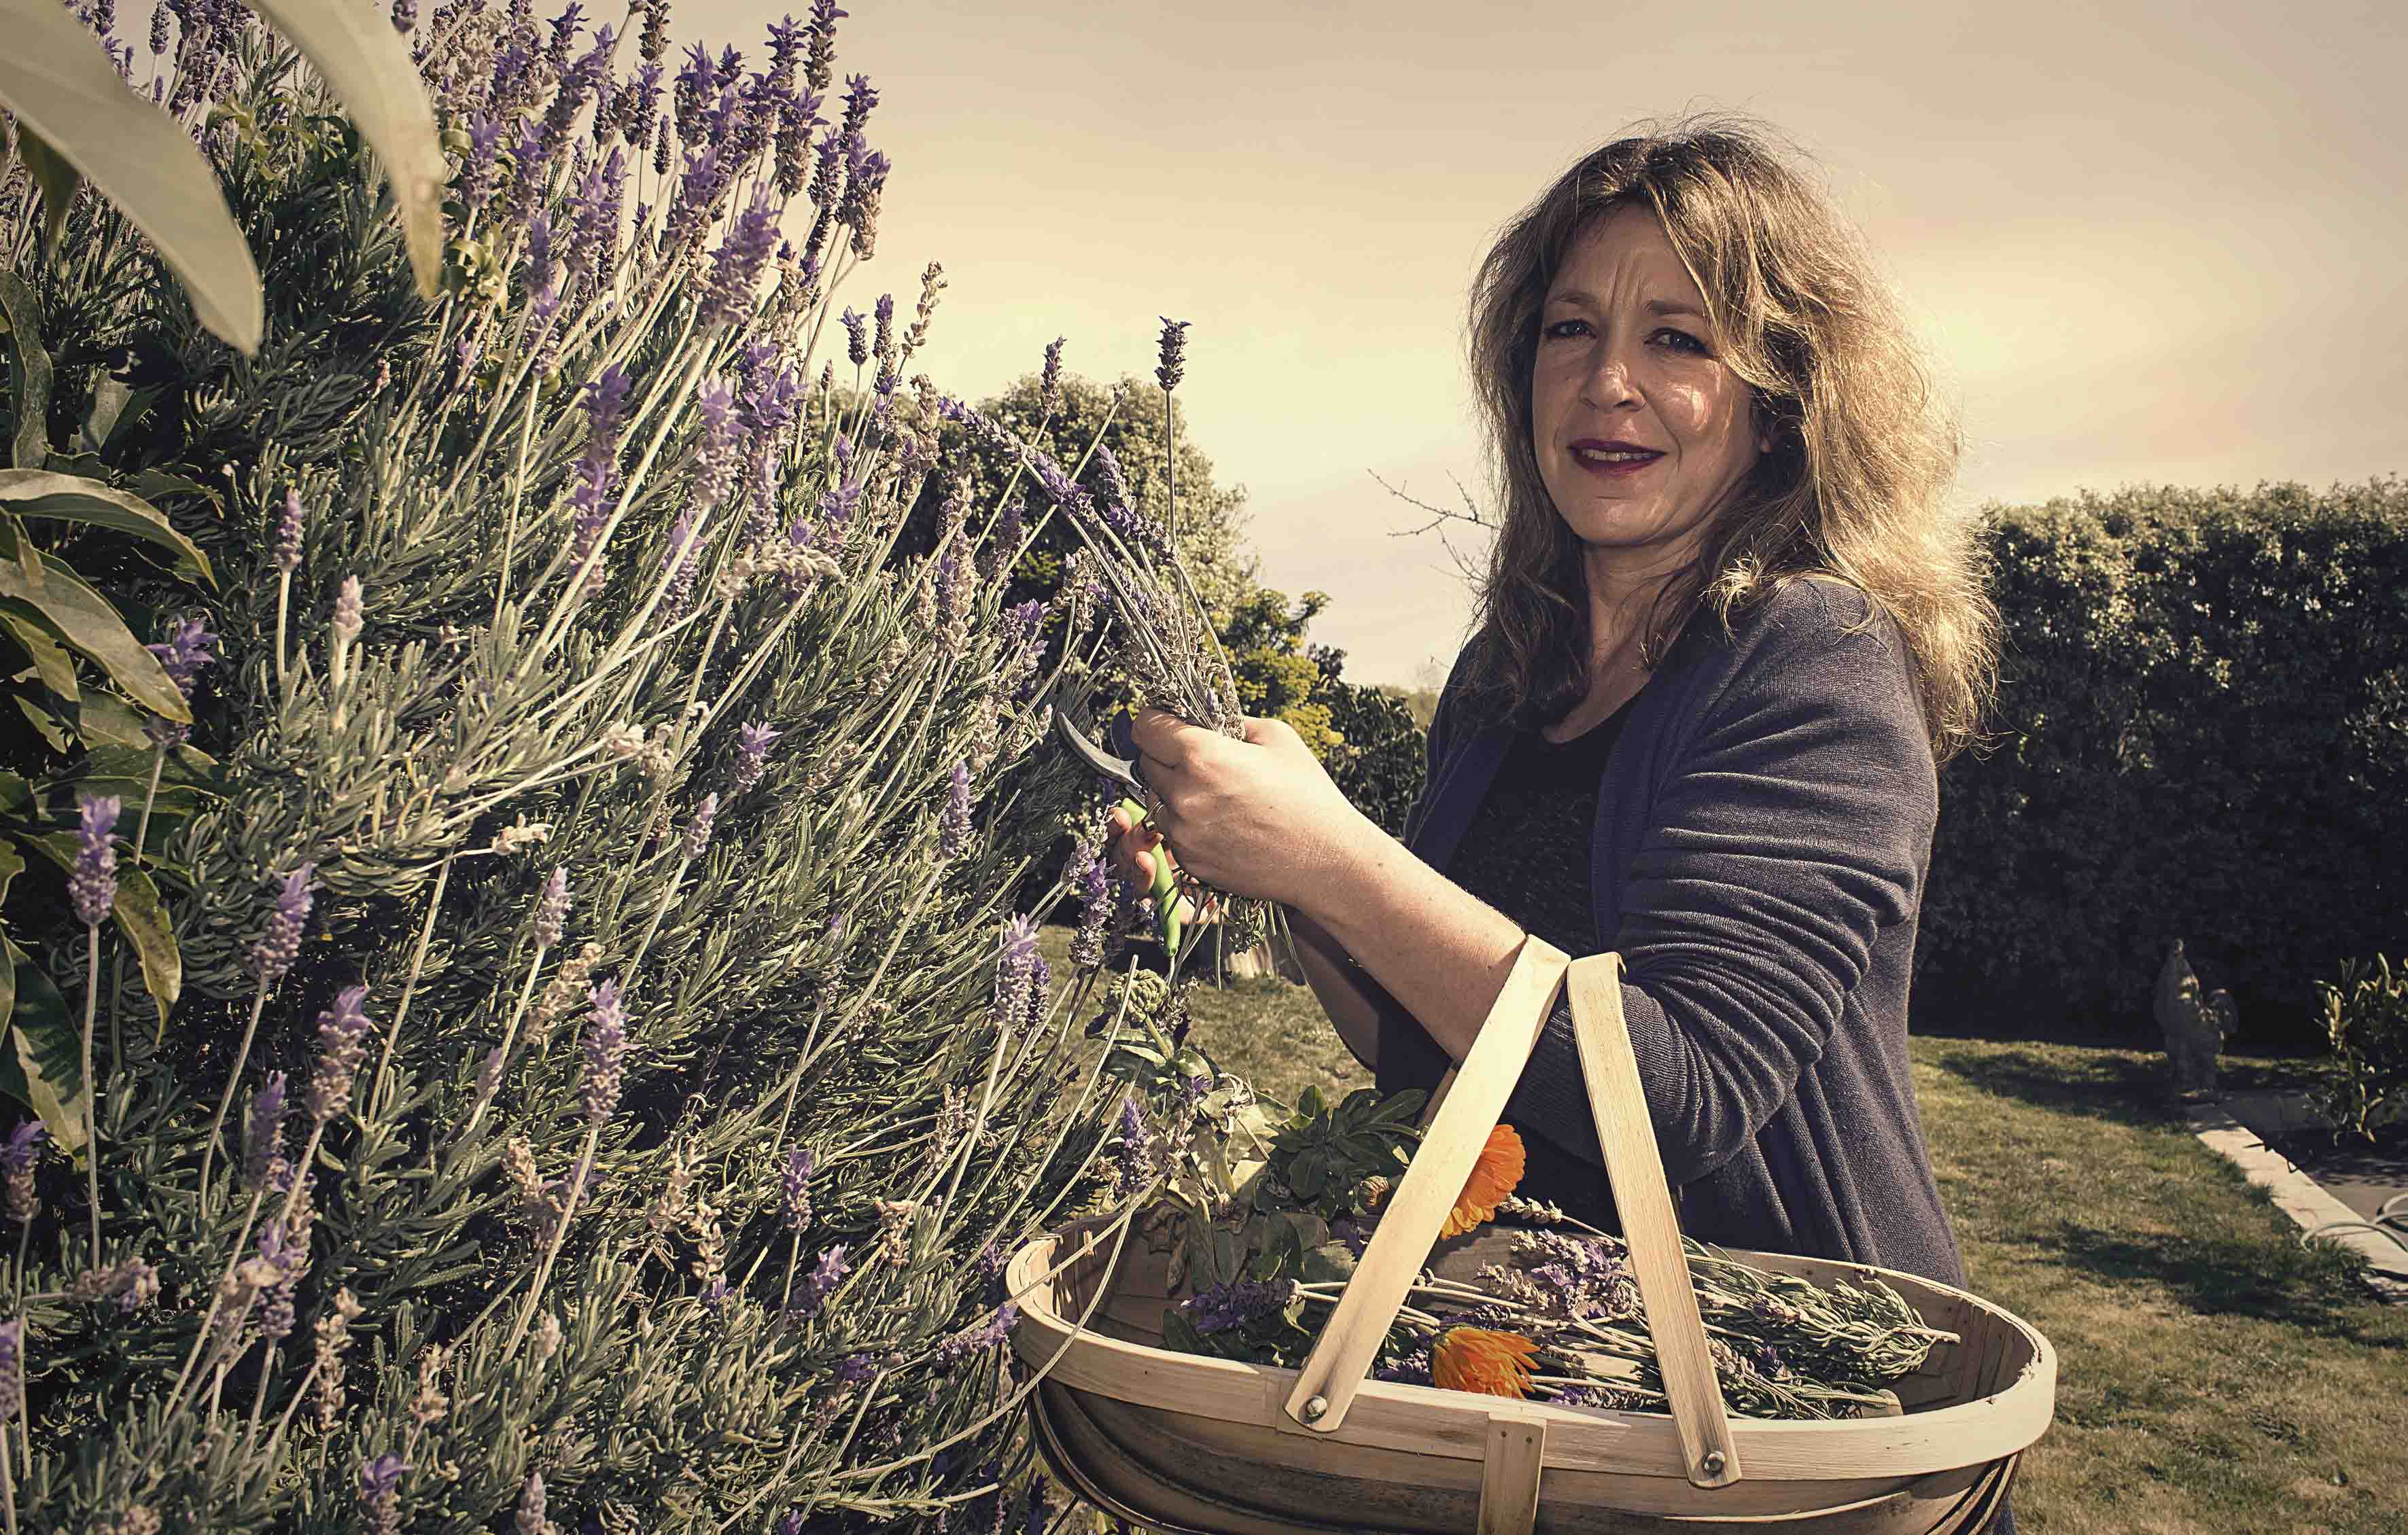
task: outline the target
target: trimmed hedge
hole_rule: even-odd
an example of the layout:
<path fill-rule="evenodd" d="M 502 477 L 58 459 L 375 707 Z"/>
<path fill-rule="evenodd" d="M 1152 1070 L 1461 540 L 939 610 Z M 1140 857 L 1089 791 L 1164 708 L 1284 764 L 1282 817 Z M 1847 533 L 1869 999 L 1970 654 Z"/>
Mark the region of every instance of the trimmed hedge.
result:
<path fill-rule="evenodd" d="M 2155 976 L 2177 936 L 2205 985 L 2229 988 L 2253 1042 L 2322 1043 L 2316 981 L 2346 959 L 2408 948 L 2401 847 L 2408 846 L 2408 486 L 2392 477 L 2315 494 L 2293 483 L 2203 492 L 2145 487 L 1987 511 L 2007 639 L 1989 749 L 1948 764 L 1917 948 L 1916 1014 L 1952 1031 L 2028 1027 L 2156 1036 L 2149 1008 Z"/>
<path fill-rule="evenodd" d="M 1404 701 L 1376 687 L 1330 679 L 1314 694 L 1314 700 L 1328 708 L 1330 727 L 1344 739 L 1327 766 L 1333 781 L 1356 808 L 1395 837 L 1403 838 L 1407 815 L 1419 793 L 1426 769 L 1425 731 Z"/>

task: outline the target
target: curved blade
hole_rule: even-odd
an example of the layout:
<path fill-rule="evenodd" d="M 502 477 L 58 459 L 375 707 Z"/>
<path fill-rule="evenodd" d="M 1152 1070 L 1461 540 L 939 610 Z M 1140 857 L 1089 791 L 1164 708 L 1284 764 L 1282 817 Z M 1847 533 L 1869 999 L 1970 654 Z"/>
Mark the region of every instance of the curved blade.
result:
<path fill-rule="evenodd" d="M 1096 771 L 1120 784 L 1140 798 L 1146 795 L 1146 787 L 1137 774 L 1135 760 L 1111 754 L 1098 746 L 1086 733 L 1092 723 L 1081 717 L 1083 713 L 1057 702 L 1052 711 L 1056 732 L 1069 748 Z"/>

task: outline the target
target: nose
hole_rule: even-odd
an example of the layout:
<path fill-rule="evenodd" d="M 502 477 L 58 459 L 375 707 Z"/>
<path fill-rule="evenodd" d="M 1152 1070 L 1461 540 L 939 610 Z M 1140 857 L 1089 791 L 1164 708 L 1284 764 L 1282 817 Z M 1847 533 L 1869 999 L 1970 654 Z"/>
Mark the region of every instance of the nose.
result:
<path fill-rule="evenodd" d="M 1614 349 L 1600 349 L 1597 363 L 1584 380 L 1581 392 L 1583 402 L 1594 409 L 1603 410 L 1631 402 L 1636 397 L 1627 363 Z"/>

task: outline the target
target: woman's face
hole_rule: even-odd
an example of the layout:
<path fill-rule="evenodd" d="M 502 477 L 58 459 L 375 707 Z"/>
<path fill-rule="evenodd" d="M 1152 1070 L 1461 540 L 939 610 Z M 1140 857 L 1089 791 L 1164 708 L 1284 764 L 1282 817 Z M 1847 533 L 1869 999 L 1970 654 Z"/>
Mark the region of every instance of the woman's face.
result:
<path fill-rule="evenodd" d="M 1532 382 L 1533 452 L 1555 509 L 1582 541 L 1594 595 L 1602 577 L 1613 595 L 1682 569 L 1697 555 L 1715 515 L 1770 445 L 1751 429 L 1749 388 L 1720 361 L 1700 293 L 1648 208 L 1626 205 L 1590 226 L 1570 249 L 1541 308 Z"/>

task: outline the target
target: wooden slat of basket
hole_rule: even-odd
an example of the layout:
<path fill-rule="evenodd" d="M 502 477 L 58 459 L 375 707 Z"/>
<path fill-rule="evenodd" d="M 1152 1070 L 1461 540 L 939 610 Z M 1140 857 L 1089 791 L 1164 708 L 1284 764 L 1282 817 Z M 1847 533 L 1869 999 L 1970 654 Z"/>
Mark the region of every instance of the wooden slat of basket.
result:
<path fill-rule="evenodd" d="M 1073 1484 L 1105 1492 L 1107 1511 L 1176 1529 L 1227 1535 L 1360 1535 L 1372 1531 L 1471 1531 L 1477 1528 L 1484 1473 L 1476 1462 L 1436 1463 L 1407 1452 L 1354 1452 L 1340 1462 L 1300 1465 L 1267 1459 L 1297 1438 L 1173 1413 L 1151 1413 L 1048 1384 L 1040 1388 L 1039 1424 L 1055 1431 L 1079 1463 Z M 1795 1535 L 1959 1535 L 1982 1528 L 1966 1514 L 1980 1511 L 2003 1470 L 1972 1466 L 1862 1490 L 1852 1484 L 1818 1484 L 1809 1507 L 1777 1500 L 1775 1486 L 1754 1479 L 1706 1493 L 1680 1479 L 1597 1475 L 1549 1464 L 1536 1522 L 1540 1535 L 1691 1535 L 1778 1529 Z"/>
<path fill-rule="evenodd" d="M 2028 1367 L 2011 1388 L 1993 1400 L 1966 1402 L 1891 1418 L 1814 1423 L 1742 1420 L 1735 1426 L 1753 1477 L 1778 1482 L 1921 1476 L 1934 1467 L 1959 1466 L 2012 1455 L 2039 1437 L 2053 1407 L 2054 1362 L 2038 1336 L 2017 1332 L 2017 1355 Z M 1051 1239 L 1025 1248 L 1012 1266 L 1011 1288 L 1023 1295 L 1024 1313 L 1013 1341 L 1025 1360 L 1052 1370 L 1061 1382 L 1144 1407 L 1283 1427 L 1295 1371 L 1183 1355 L 1089 1334 L 1055 1356 L 1071 1332 L 1052 1285 L 1028 1283 L 1050 1263 Z M 1391 1448 L 1476 1462 L 1483 1454 L 1481 1399 L 1426 1388 L 1365 1383 L 1347 1426 L 1334 1438 L 1350 1446 Z M 1552 1415 L 1551 1466 L 1680 1478 L 1687 1468 L 1670 1418 L 1532 1405 Z M 1789 1270 L 1821 1280 L 1856 1266 L 1734 1250 L 1741 1261 Z M 1900 1272 L 1881 1274 L 1914 1305 L 1963 1294 Z M 1719 1503 L 1738 1489 L 1729 1486 L 1711 1494 Z"/>
<path fill-rule="evenodd" d="M 1622 1009 L 1619 954 L 1611 952 L 1572 962 L 1568 972 L 1574 1033 L 1593 1120 L 1670 1408 L 1695 1484 L 1702 1487 L 1718 1487 L 1740 1479 L 1742 1470 L 1711 1355 L 1663 1166 Z"/>
<path fill-rule="evenodd" d="M 1508 1409 L 1490 1413 L 1478 1513 L 1478 1535 L 1532 1535 L 1540 1503 L 1541 1481 L 1546 1437 L 1546 1420 L 1539 1414 Z"/>
<path fill-rule="evenodd" d="M 1526 939 L 1443 1104 L 1383 1210 L 1381 1220 L 1300 1372 L 1284 1413 L 1309 1432 L 1329 1433 L 1342 1425 L 1354 1396 L 1524 1069 L 1569 964 L 1563 953 L 1532 935 Z"/>

